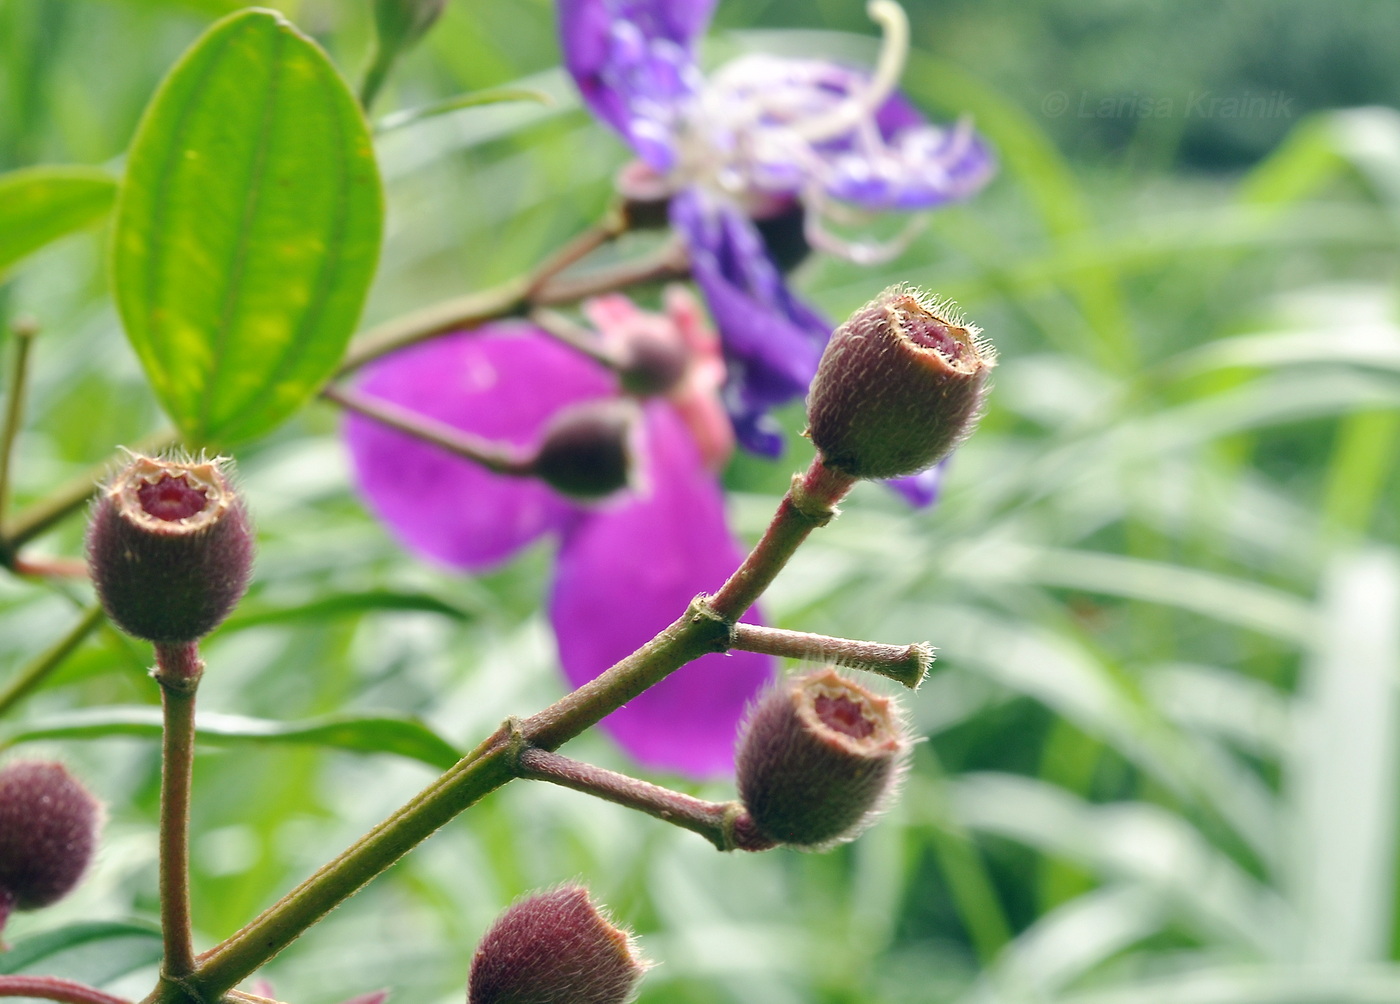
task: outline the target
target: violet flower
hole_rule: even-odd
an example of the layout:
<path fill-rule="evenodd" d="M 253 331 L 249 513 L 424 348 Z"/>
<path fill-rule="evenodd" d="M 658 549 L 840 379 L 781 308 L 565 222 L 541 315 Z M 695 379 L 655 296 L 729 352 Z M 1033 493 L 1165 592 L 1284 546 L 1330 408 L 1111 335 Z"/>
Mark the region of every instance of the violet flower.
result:
<path fill-rule="evenodd" d="M 895 90 L 908 48 L 908 21 L 894 0 L 872 0 L 868 10 L 886 32 L 873 74 L 826 62 L 752 54 L 733 61 L 706 79 L 698 68 L 695 50 L 712 14 L 714 0 L 559 0 L 559 28 L 564 61 L 590 109 L 624 137 L 642 161 L 623 176 L 643 183 L 650 197 L 670 197 L 670 221 L 689 248 L 692 271 L 721 332 L 729 375 L 722 394 L 741 446 L 761 455 L 778 456 L 784 441 L 770 410 L 805 394 L 833 326 L 790 293 L 754 222 L 797 211 L 810 244 L 860 262 L 879 261 L 899 251 L 907 237 L 884 245 L 843 240 L 827 224 L 857 211 L 916 211 L 967 198 L 982 187 L 994 171 L 993 157 L 965 121 L 949 129 L 930 124 Z M 937 474 L 894 486 L 918 505 L 932 501 Z"/>
<path fill-rule="evenodd" d="M 572 685 L 581 685 L 636 649 L 682 613 L 695 594 L 717 589 L 743 557 L 726 526 L 717 472 L 732 451 L 732 435 L 716 394 L 724 374 L 717 344 L 693 298 L 678 287 L 668 292 L 668 315 L 645 314 L 620 295 L 585 303 L 585 312 L 602 333 L 603 347 L 617 349 L 631 336 L 663 336 L 683 345 L 689 361 L 679 381 L 664 395 L 642 401 L 638 485 L 599 504 L 586 505 L 564 498 L 534 479 L 504 477 L 358 415 L 348 416 L 345 431 L 358 486 L 376 515 L 413 551 L 448 567 L 478 572 L 496 567 L 542 536 L 556 536 L 559 544 L 549 609 L 563 671 Z M 487 439 L 524 448 L 533 447 L 552 415 L 573 403 L 620 394 L 615 374 L 528 323 L 503 321 L 407 348 L 366 367 L 358 390 Z M 699 778 L 731 772 L 734 739 L 745 705 L 772 676 L 772 658 L 748 653 L 703 656 L 605 719 L 604 726 L 637 760 Z"/>

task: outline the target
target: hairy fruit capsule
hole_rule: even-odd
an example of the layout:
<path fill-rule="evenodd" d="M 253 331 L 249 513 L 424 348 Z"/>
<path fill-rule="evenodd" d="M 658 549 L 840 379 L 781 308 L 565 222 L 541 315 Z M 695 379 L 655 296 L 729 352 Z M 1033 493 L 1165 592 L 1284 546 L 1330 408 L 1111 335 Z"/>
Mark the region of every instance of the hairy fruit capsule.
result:
<path fill-rule="evenodd" d="M 577 885 L 568 885 L 526 897 L 503 912 L 479 944 L 473 959 L 468 984 L 468 1004 L 620 1004 L 630 999 L 648 964 L 637 955 L 630 934 L 610 923 L 592 903 L 585 888 Z"/>
<path fill-rule="evenodd" d="M 27 910 L 47 906 L 62 898 L 75 887 L 89 864 L 96 842 L 102 813 L 98 801 L 59 763 L 36 761 L 16 761 L 0 769 L 0 929 L 12 909 Z"/>
<path fill-rule="evenodd" d="M 191 643 L 215 628 L 235 606 L 247 588 L 254 550 L 253 532 L 244 502 L 230 484 L 224 460 L 186 462 L 137 456 L 99 493 L 88 527 L 86 546 L 93 581 L 106 612 L 119 627 L 136 637 L 159 643 Z"/>
<path fill-rule="evenodd" d="M 532 464 L 533 473 L 556 490 L 571 497 L 586 499 L 602 498 L 626 486 L 629 482 L 637 453 L 635 442 L 639 410 L 630 401 L 607 399 L 584 402 L 564 409 L 550 422 Z"/>
<path fill-rule="evenodd" d="M 995 352 L 980 337 L 980 329 L 963 321 L 948 303 L 940 303 L 907 286 L 892 286 L 853 314 L 834 332 L 822 357 L 807 399 L 809 434 L 827 466 L 857 478 L 884 479 L 908 475 L 926 469 L 945 457 L 970 433 L 980 413 L 989 372 L 995 364 Z"/>
<path fill-rule="evenodd" d="M 789 678 L 761 694 L 742 727 L 735 761 L 740 798 L 758 831 L 770 840 L 806 848 L 819 848 L 853 839 L 867 826 L 892 795 L 902 773 L 910 743 L 890 699 L 876 695 L 829 668 Z"/>

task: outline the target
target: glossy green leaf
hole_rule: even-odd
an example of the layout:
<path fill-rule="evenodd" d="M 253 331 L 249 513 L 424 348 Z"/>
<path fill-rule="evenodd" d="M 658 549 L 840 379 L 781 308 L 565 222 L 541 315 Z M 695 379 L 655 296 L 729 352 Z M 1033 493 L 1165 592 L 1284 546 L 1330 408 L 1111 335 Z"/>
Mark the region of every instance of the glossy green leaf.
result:
<path fill-rule="evenodd" d="M 102 170 L 80 167 L 35 167 L 0 175 L 0 276 L 16 262 L 53 241 L 98 220 L 110 210 L 117 191 L 116 181 Z"/>
<path fill-rule="evenodd" d="M 199 714 L 196 724 L 198 740 L 213 745 L 274 742 L 324 746 L 361 753 L 389 753 L 415 759 L 441 769 L 452 766 L 462 756 L 451 744 L 417 720 L 406 717 L 339 715 L 292 723 L 228 714 Z M 155 707 L 113 707 L 74 712 L 42 721 L 32 722 L 4 737 L 4 746 L 49 739 L 90 739 L 123 736 L 158 738 L 161 733 L 161 713 Z"/>
<path fill-rule="evenodd" d="M 223 632 L 274 623 L 301 623 L 379 611 L 436 613 L 461 622 L 472 618 L 469 612 L 429 594 L 388 590 L 372 590 L 361 592 L 332 594 L 301 604 L 281 606 L 246 603 L 220 628 Z"/>
<path fill-rule="evenodd" d="M 158 962 L 164 952 L 159 929 L 152 926 L 109 921 L 75 923 L 18 940 L 0 955 L 0 974 L 20 973 L 36 969 L 101 984 L 138 968 Z"/>
<path fill-rule="evenodd" d="M 118 306 L 129 337 L 159 398 L 190 445 L 221 445 L 263 434 L 297 410 L 334 372 L 358 318 L 378 259 L 383 203 L 368 128 L 351 93 L 322 50 L 275 13 L 250 9 L 218 22 L 189 50 L 159 88 L 134 139 L 118 207 L 113 268 Z"/>

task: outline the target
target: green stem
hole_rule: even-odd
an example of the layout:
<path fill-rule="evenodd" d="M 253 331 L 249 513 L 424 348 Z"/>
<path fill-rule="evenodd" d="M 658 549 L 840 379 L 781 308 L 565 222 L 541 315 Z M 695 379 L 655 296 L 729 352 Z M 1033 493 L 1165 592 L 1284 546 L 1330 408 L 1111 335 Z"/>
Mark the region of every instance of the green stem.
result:
<path fill-rule="evenodd" d="M 195 642 L 185 643 L 156 643 L 155 650 L 157 662 L 153 675 L 161 687 L 164 717 L 159 848 L 160 907 L 164 946 L 163 979 L 184 980 L 195 970 L 189 892 L 189 862 L 188 835 L 195 736 L 195 694 L 203 668 Z"/>
<path fill-rule="evenodd" d="M 10 476 L 14 442 L 22 423 L 30 353 L 37 328 L 31 323 L 16 323 L 12 327 L 16 347 L 14 363 L 9 384 L 6 410 L 0 430 L 0 517 L 9 510 Z M 13 558 L 12 552 L 8 557 Z"/>
<path fill-rule="evenodd" d="M 359 101 L 362 108 L 367 114 L 392 69 L 397 57 L 397 50 L 390 49 L 376 41 L 372 60 L 366 71 L 359 90 Z"/>
<path fill-rule="evenodd" d="M 737 623 L 730 640 L 729 648 L 807 661 L 823 662 L 872 672 L 895 680 L 911 689 L 918 688 L 934 659 L 934 649 L 927 643 L 896 645 L 840 638 L 742 623 Z"/>
<path fill-rule="evenodd" d="M 100 605 L 95 604 L 85 610 L 81 618 L 59 641 L 29 662 L 0 691 L 0 717 L 4 714 L 62 664 L 103 621 L 104 613 Z"/>
<path fill-rule="evenodd" d="M 517 450 L 496 444 L 382 399 L 375 399 L 348 389 L 327 386 L 320 395 L 348 410 L 365 416 L 384 426 L 394 429 L 435 446 L 452 455 L 464 458 L 498 474 L 515 477 L 533 477 L 533 458 Z"/>

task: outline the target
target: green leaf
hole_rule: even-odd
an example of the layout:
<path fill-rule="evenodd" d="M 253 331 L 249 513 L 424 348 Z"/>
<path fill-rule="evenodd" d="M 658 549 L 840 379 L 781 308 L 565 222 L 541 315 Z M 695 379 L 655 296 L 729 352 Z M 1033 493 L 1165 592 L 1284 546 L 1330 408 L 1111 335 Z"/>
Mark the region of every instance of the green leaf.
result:
<path fill-rule="evenodd" d="M 351 93 L 322 50 L 275 13 L 249 9 L 217 23 L 187 52 L 162 84 L 136 132 L 118 205 L 113 268 L 117 301 L 128 335 L 158 396 L 190 445 L 221 445 L 263 434 L 302 406 L 334 372 L 354 328 L 374 273 L 382 229 L 382 196 L 368 128 Z"/>
<path fill-rule="evenodd" d="M 195 722 L 198 740 L 211 745 L 277 742 L 323 746 L 363 753 L 392 753 L 445 769 L 456 763 L 461 755 L 455 747 L 416 719 L 386 716 L 338 715 L 292 723 L 228 714 L 200 714 Z M 158 708 L 138 706 L 102 708 L 78 711 L 31 723 L 4 736 L 3 746 L 45 739 L 92 739 L 126 735 L 155 739 L 161 735 L 161 714 Z"/>
<path fill-rule="evenodd" d="M 98 220 L 109 211 L 116 196 L 117 184 L 110 175 L 98 169 L 78 167 L 35 167 L 0 175 L 0 276 L 14 263 L 51 242 Z"/>
<path fill-rule="evenodd" d="M 362 592 L 332 594 L 301 604 L 283 606 L 261 605 L 245 603 L 220 629 L 224 632 L 273 623 L 294 623 L 356 615 L 373 611 L 424 612 L 440 614 L 458 621 L 471 620 L 472 613 L 429 594 L 388 590 L 371 590 Z"/>
<path fill-rule="evenodd" d="M 161 937 L 158 929 L 151 926 L 118 922 L 101 921 L 76 923 L 21 939 L 0 954 L 0 975 L 20 973 L 42 965 L 45 972 L 100 984 L 159 961 L 163 953 Z"/>

